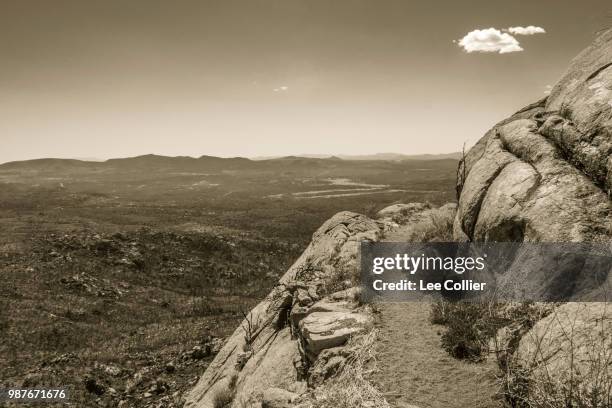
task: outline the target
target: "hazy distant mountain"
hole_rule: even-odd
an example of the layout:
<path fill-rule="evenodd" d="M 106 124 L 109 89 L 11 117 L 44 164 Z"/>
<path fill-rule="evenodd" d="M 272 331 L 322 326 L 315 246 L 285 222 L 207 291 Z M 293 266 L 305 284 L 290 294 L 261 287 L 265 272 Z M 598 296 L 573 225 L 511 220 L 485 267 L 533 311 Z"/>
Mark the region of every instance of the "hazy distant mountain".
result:
<path fill-rule="evenodd" d="M 455 159 L 459 160 L 461 157 L 461 152 L 451 152 L 453 153 L 437 154 L 430 154 L 410 155 L 391 153 L 378 153 L 371 155 L 344 155 L 338 156 L 342 159 L 347 160 L 390 160 L 394 161 L 409 160 L 428 160 L 451 159 Z"/>
<path fill-rule="evenodd" d="M 307 154 L 301 155 L 298 157 L 306 158 L 329 159 L 356 160 L 375 160 L 392 161 L 415 160 L 427 160 L 450 159 L 460 160 L 461 156 L 461 152 L 451 152 L 453 153 L 435 154 L 430 154 L 410 155 L 395 153 L 379 153 L 368 155 L 333 155 L 335 156 L 325 155 Z M 269 156 L 267 157 L 253 157 L 252 160 L 263 160 L 280 159 L 283 157 L 275 156 Z M 287 156 L 290 157 L 297 157 L 295 156 Z"/>
<path fill-rule="evenodd" d="M 110 159 L 105 161 L 90 161 L 70 159 L 60 159 L 50 158 L 10 162 L 0 165 L 0 170 L 24 170 L 47 171 L 72 171 L 80 169 L 95 170 L 145 171 L 203 171 L 233 169 L 248 169 L 259 164 L 247 158 L 224 158 L 209 156 L 202 156 L 198 158 L 186 156 L 179 156 L 173 157 L 149 154 L 135 157 Z"/>
<path fill-rule="evenodd" d="M 386 153 L 372 155 L 354 156 L 321 156 L 313 155 L 250 159 L 241 157 L 225 158 L 210 156 L 193 157 L 185 156 L 179 156 L 173 157 L 149 154 L 135 157 L 110 159 L 105 161 L 88 161 L 82 160 L 49 158 L 9 162 L 0 165 L 0 171 L 27 171 L 71 173 L 81 171 L 90 171 L 153 172 L 204 172 L 250 170 L 261 170 L 290 167 L 297 168 L 351 166 L 351 162 L 358 161 L 366 162 L 405 161 L 457 160 L 459 153 L 455 153 L 436 155 L 406 155 Z"/>

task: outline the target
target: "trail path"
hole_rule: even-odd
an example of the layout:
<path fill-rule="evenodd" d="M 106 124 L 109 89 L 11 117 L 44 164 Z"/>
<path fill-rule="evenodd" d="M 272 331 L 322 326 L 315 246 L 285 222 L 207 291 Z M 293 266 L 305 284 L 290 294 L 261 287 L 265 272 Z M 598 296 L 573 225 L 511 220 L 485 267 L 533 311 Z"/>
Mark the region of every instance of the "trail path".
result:
<path fill-rule="evenodd" d="M 497 368 L 493 357 L 482 363 L 470 363 L 454 359 L 441 348 L 440 336 L 446 328 L 429 323 L 430 304 L 426 302 L 413 302 L 411 303 L 389 303 L 381 304 L 381 318 L 379 323 L 378 364 L 379 371 L 373 379 L 391 405 L 397 408 L 406 408 L 415 406 L 421 408 L 496 408 L 504 406 L 496 395 L 498 389 L 496 376 Z M 405 240 L 410 232 L 401 230 L 387 236 L 385 240 L 394 241 Z"/>
<path fill-rule="evenodd" d="M 413 303 L 390 303 L 382 304 L 381 320 L 379 325 L 380 333 L 378 346 L 378 363 L 379 373 L 373 378 L 391 405 L 398 408 L 408 408 L 411 404 L 421 408 L 490 408 L 503 406 L 495 396 L 497 389 L 495 363 L 490 359 L 482 363 L 469 363 L 452 358 L 440 346 L 440 335 L 445 329 L 441 326 L 432 325 L 428 319 L 430 305 L 424 301 Z"/>

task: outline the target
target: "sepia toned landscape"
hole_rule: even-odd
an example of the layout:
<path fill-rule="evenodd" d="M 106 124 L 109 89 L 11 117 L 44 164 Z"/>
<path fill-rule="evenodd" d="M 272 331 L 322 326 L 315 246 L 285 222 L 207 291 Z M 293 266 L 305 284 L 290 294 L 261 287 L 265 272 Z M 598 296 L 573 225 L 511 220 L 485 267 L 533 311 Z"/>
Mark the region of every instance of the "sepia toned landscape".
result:
<path fill-rule="evenodd" d="M 205 408 L 612 408 L 612 66 L 612 25 L 608 0 L 476 2 L 255 0 L 199 1 L 6 1 L 0 1 L 0 388 L 0 407 Z M 414 259 L 451 260 L 448 273 L 422 277 L 428 291 L 412 298 L 387 296 L 370 281 L 384 272 L 394 289 L 419 268 L 399 267 L 399 246 L 413 243 Z M 483 262 L 482 282 L 499 284 L 492 293 L 472 297 L 473 259 Z M 503 257 L 474 257 L 459 247 L 510 247 Z M 464 277 L 455 291 L 440 288 L 452 271 Z M 368 262 L 375 246 L 387 248 L 373 272 Z M 425 248 L 441 247 L 431 258 Z"/>

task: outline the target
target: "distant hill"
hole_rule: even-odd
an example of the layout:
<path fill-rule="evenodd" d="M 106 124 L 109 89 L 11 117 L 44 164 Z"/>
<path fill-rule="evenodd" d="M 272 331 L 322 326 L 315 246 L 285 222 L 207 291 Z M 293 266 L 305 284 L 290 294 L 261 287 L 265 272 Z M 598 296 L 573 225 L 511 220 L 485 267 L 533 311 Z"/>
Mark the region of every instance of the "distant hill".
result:
<path fill-rule="evenodd" d="M 455 160 L 459 158 L 460 153 L 416 155 L 405 155 L 389 153 L 378 153 L 380 154 L 357 156 L 293 156 L 251 159 L 242 157 L 224 158 L 212 156 L 202 156 L 197 158 L 188 156 L 177 156 L 173 157 L 149 154 L 135 157 L 110 159 L 105 161 L 91 161 L 71 159 L 48 158 L 8 162 L 0 165 L 0 171 L 74 172 L 79 171 L 170 171 L 193 172 L 231 170 L 259 170 L 282 167 L 334 166 L 348 164 L 353 161 L 408 161 Z"/>
<path fill-rule="evenodd" d="M 237 157 L 233 158 L 222 158 L 210 156 L 202 156 L 198 158 L 186 156 L 179 156 L 173 157 L 149 154 L 135 157 L 110 159 L 105 161 L 90 161 L 71 159 L 60 159 L 50 158 L 9 162 L 0 165 L 0 170 L 11 171 L 38 171 L 69 172 L 81 170 L 132 171 L 198 171 L 237 170 L 247 170 L 261 165 L 249 159 Z"/>
<path fill-rule="evenodd" d="M 461 157 L 461 152 L 451 152 L 453 153 L 437 154 L 432 154 L 410 155 L 391 153 L 379 153 L 371 155 L 342 155 L 337 157 L 346 160 L 388 160 L 392 161 L 415 160 L 430 160 L 453 159 L 459 160 Z"/>
<path fill-rule="evenodd" d="M 308 154 L 301 155 L 298 157 L 306 158 L 351 160 L 370 161 L 393 161 L 416 160 L 429 160 L 452 159 L 459 160 L 461 157 L 461 152 L 451 152 L 453 153 L 435 154 L 430 154 L 410 155 L 395 153 L 379 153 L 368 155 L 333 155 L 335 156 Z M 280 159 L 283 157 L 273 156 L 267 157 L 255 157 L 251 160 L 263 160 Z M 297 156 L 288 156 L 292 158 Z"/>
<path fill-rule="evenodd" d="M 92 169 L 101 164 L 100 162 L 88 161 L 73 159 L 44 158 L 40 159 L 8 162 L 0 165 L 0 170 L 21 170 L 26 171 L 30 170 L 37 171 L 48 171 L 55 172 Z"/>

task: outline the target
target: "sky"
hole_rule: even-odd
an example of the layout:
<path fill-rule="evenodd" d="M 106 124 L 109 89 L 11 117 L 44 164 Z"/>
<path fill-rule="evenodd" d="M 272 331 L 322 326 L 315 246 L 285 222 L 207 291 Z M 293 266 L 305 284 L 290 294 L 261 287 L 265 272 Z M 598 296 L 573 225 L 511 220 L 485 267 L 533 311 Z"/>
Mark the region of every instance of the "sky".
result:
<path fill-rule="evenodd" d="M 562 74 L 573 56 L 590 43 L 599 30 L 612 26 L 612 4 L 607 0 L 566 1 L 550 0 L 459 1 L 361 0 L 175 0 L 171 1 L 145 0 L 0 0 L 0 162 L 45 157 L 96 158 L 124 157 L 150 153 L 166 155 L 269 156 L 301 154 L 442 153 L 458 151 L 464 143 L 473 144 L 490 126 L 527 104 L 540 99 Z"/>

